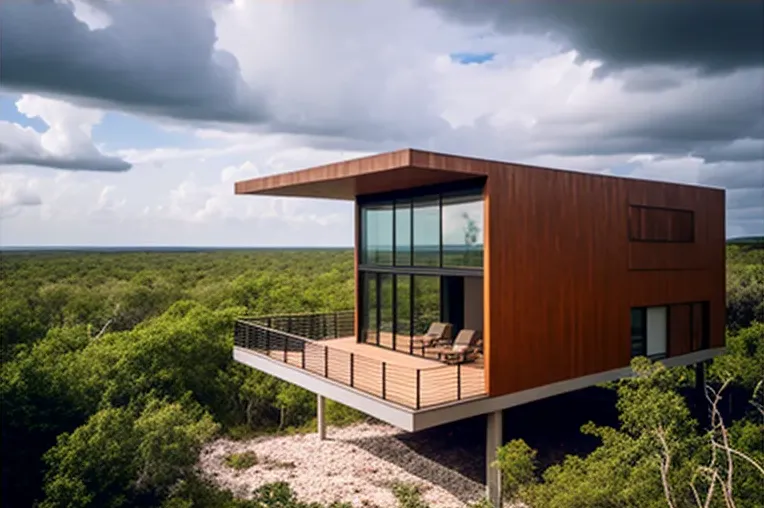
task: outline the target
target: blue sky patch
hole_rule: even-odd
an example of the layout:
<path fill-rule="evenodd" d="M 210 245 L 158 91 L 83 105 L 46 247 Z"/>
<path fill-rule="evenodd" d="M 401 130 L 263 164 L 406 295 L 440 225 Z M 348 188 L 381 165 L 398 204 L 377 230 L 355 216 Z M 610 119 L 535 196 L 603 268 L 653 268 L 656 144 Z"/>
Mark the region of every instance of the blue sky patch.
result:
<path fill-rule="evenodd" d="M 19 100 L 19 96 L 4 95 L 0 95 L 0 120 L 6 121 L 17 124 L 23 127 L 30 127 L 40 133 L 45 132 L 48 128 L 47 124 L 38 117 L 30 118 L 18 112 L 15 103 Z"/>
<path fill-rule="evenodd" d="M 149 149 L 161 147 L 177 147 L 181 148 L 199 146 L 198 140 L 190 134 L 182 131 L 170 131 L 165 129 L 153 122 L 136 116 L 115 112 L 107 112 L 101 123 L 93 127 L 93 140 L 102 145 L 108 150 L 131 149 Z"/>
<path fill-rule="evenodd" d="M 462 64 L 481 64 L 492 61 L 497 54 L 493 52 L 459 52 L 459 53 L 450 53 L 451 60 Z"/>

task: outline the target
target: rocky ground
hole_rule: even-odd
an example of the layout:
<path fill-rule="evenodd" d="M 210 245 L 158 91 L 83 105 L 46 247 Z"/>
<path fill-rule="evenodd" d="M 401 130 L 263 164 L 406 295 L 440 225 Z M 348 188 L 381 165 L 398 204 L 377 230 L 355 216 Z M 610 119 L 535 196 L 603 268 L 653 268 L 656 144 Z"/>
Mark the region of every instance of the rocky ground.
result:
<path fill-rule="evenodd" d="M 200 466 L 204 474 L 222 487 L 230 489 L 239 496 L 248 497 L 254 489 L 264 484 L 279 481 L 287 481 L 301 500 L 328 503 L 336 500 L 349 502 L 358 507 L 395 507 L 396 503 L 390 487 L 396 481 L 418 485 L 425 501 L 433 507 L 454 508 L 466 506 L 484 496 L 484 486 L 475 479 L 475 474 L 462 474 L 467 470 L 473 470 L 475 464 L 465 464 L 463 451 L 446 448 L 437 455 L 421 452 L 425 447 L 412 443 L 410 437 L 392 427 L 382 424 L 363 423 L 342 428 L 330 428 L 327 441 L 319 441 L 316 433 L 277 437 L 263 437 L 247 441 L 235 441 L 220 439 L 209 444 L 202 452 Z M 236 470 L 225 465 L 225 458 L 234 453 L 242 453 L 250 450 L 256 454 L 259 463 L 244 470 Z"/>

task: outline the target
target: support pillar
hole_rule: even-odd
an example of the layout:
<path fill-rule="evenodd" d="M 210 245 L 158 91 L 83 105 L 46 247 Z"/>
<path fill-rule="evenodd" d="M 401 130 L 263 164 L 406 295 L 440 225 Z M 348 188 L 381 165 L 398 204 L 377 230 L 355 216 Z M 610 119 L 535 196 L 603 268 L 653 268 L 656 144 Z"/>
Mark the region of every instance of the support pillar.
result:
<path fill-rule="evenodd" d="M 499 469 L 490 466 L 496 459 L 496 451 L 503 443 L 502 429 L 503 425 L 502 412 L 503 411 L 499 410 L 492 413 L 487 414 L 486 431 L 486 496 L 495 508 L 499 508 L 502 506 L 501 495 L 501 474 Z"/>
<path fill-rule="evenodd" d="M 325 410 L 325 398 L 321 395 L 317 395 L 317 416 L 318 436 L 321 441 L 326 440 Z"/>

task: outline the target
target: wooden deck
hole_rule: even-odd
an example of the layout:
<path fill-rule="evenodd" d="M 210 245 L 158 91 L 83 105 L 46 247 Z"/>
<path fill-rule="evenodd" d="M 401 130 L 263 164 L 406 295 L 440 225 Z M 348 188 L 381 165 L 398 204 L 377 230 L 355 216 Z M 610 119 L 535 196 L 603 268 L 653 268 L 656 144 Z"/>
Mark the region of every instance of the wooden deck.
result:
<path fill-rule="evenodd" d="M 391 350 L 392 342 L 386 347 L 356 342 L 355 336 L 306 342 L 304 356 L 302 351 L 274 350 L 267 352 L 268 356 L 341 383 L 383 399 L 415 409 L 428 407 L 470 398 L 485 396 L 485 388 L 482 358 L 477 361 L 459 366 L 450 366 L 431 358 L 408 354 L 409 346 L 407 341 L 396 340 L 396 351 Z M 379 343 L 387 345 L 383 338 Z"/>

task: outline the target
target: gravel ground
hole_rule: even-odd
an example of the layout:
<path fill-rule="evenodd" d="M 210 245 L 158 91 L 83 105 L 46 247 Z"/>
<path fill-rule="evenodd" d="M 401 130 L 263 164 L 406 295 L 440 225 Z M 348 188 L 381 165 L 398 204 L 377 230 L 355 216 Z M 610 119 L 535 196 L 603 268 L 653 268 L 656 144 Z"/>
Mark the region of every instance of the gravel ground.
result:
<path fill-rule="evenodd" d="M 483 485 L 414 451 L 398 438 L 401 432 L 393 427 L 381 424 L 364 423 L 341 428 L 329 428 L 327 441 L 318 441 L 317 433 L 278 437 L 263 437 L 247 441 L 216 440 L 205 447 L 201 454 L 200 465 L 203 474 L 222 487 L 232 490 L 237 496 L 248 497 L 254 489 L 264 484 L 279 481 L 287 481 L 301 500 L 326 503 L 337 501 L 351 502 L 355 506 L 395 507 L 396 503 L 390 488 L 391 482 L 398 481 L 419 485 L 424 500 L 434 508 L 461 508 L 485 495 Z M 229 454 L 252 451 L 257 455 L 258 463 L 249 469 L 238 471 L 227 466 L 224 461 Z"/>

